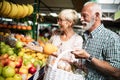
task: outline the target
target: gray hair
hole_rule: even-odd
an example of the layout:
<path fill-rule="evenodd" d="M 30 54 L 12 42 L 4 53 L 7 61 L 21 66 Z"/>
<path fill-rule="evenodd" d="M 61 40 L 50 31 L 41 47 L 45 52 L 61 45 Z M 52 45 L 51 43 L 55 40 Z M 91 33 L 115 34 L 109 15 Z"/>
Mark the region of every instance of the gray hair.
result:
<path fill-rule="evenodd" d="M 91 9 L 93 13 L 93 14 L 97 12 L 100 14 L 100 18 L 102 18 L 102 12 L 101 5 L 97 4 L 99 3 L 93 2 L 91 1 L 90 3 L 90 1 L 84 4 L 84 6 L 85 6 L 90 4 L 94 6 L 91 7 Z"/>
<path fill-rule="evenodd" d="M 70 21 L 74 24 L 76 24 L 77 23 L 79 18 L 77 12 L 75 10 L 71 9 L 65 9 L 61 11 L 58 16 L 60 19 L 60 17 L 64 17 L 66 20 Z"/>

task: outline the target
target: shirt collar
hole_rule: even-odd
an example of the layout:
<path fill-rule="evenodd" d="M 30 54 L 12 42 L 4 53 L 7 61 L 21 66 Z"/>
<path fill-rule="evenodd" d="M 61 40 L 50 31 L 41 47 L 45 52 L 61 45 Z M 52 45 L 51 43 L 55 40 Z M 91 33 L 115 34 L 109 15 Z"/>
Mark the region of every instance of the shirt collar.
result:
<path fill-rule="evenodd" d="M 104 25 L 102 24 L 90 33 L 87 31 L 85 31 L 83 35 L 85 39 L 86 37 L 89 38 L 93 38 L 98 35 L 96 34 L 99 33 L 104 27 Z"/>

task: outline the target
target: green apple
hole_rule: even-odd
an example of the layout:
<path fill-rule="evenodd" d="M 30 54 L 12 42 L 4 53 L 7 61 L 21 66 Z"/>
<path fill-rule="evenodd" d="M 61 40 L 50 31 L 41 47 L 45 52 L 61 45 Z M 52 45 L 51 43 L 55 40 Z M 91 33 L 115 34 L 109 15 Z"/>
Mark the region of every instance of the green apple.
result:
<path fill-rule="evenodd" d="M 13 49 L 12 48 L 8 48 L 7 52 L 9 55 L 13 55 L 14 53 Z"/>
<path fill-rule="evenodd" d="M 2 46 L 6 45 L 5 42 L 0 42 L 0 46 Z"/>
<path fill-rule="evenodd" d="M 4 80 L 14 80 L 14 78 L 10 77 L 9 77 Z"/>
<path fill-rule="evenodd" d="M 9 66 L 5 66 L 2 71 L 3 78 L 4 77 L 11 77 L 15 75 L 15 69 L 13 67 Z"/>
<path fill-rule="evenodd" d="M 18 52 L 18 56 L 23 56 L 25 53 L 23 51 L 19 51 L 21 52 Z"/>
<path fill-rule="evenodd" d="M 0 75 L 0 80 L 5 80 L 5 78 L 1 76 Z"/>
<path fill-rule="evenodd" d="M 31 61 L 29 59 L 24 59 L 23 63 L 24 61 L 24 65 L 25 65 L 28 66 L 26 65 L 31 64 Z"/>
<path fill-rule="evenodd" d="M 9 48 L 12 48 L 8 45 L 4 45 L 6 46 L 2 47 L 6 49 L 7 52 Z"/>
<path fill-rule="evenodd" d="M 23 47 L 23 43 L 21 41 L 17 41 L 15 47 L 18 48 L 22 48 Z"/>
<path fill-rule="evenodd" d="M 22 80 L 22 76 L 19 74 L 15 74 L 13 78 L 15 79 L 13 80 Z"/>
<path fill-rule="evenodd" d="M 3 67 L 0 65 L 0 75 L 1 75 Z M 0 78 L 0 80 L 1 80 L 1 79 Z"/>
<path fill-rule="evenodd" d="M 39 63 L 41 67 L 45 65 L 45 63 L 41 60 L 39 60 Z"/>
<path fill-rule="evenodd" d="M 38 64 L 39 65 L 41 66 L 39 61 L 37 60 L 33 62 L 33 63 L 36 68 Z"/>
<path fill-rule="evenodd" d="M 1 48 L 0 52 L 3 54 L 7 52 L 6 48 Z"/>

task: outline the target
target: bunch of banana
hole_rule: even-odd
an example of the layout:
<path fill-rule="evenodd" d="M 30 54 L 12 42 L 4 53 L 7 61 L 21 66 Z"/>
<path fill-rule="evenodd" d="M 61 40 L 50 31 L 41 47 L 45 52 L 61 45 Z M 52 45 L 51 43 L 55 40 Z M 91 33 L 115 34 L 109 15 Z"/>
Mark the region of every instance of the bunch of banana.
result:
<path fill-rule="evenodd" d="M 0 2 L 0 15 L 4 17 L 15 18 L 20 19 L 18 18 L 23 18 L 27 16 L 30 16 L 33 12 L 34 9 L 32 5 L 30 4 L 24 5 L 26 4 L 19 5 L 21 4 L 15 4 L 11 2 L 9 2 L 5 0 L 1 1 Z"/>

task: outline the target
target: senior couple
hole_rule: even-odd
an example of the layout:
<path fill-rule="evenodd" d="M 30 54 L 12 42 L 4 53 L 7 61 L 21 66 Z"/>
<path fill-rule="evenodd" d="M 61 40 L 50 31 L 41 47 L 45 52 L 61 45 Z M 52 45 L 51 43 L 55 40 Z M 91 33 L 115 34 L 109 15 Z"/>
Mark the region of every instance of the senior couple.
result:
<path fill-rule="evenodd" d="M 106 28 L 105 27 L 101 22 L 102 15 L 102 11 L 100 5 L 94 2 L 88 2 L 86 3 L 85 3 L 81 11 L 81 16 L 80 20 L 82 24 L 84 30 L 84 34 L 82 36 L 77 34 L 74 30 L 73 27 L 77 22 L 78 20 L 78 15 L 76 11 L 72 9 L 67 9 L 63 10 L 59 13 L 57 23 L 58 23 L 60 27 L 58 31 L 59 31 L 59 33 L 55 32 L 48 42 L 50 42 L 56 46 L 58 47 L 58 51 L 54 53 L 50 56 L 48 60 L 48 64 L 54 65 L 54 62 L 59 55 L 60 54 L 68 49 L 69 53 L 66 53 L 60 61 L 59 59 L 58 65 L 57 67 L 66 71 L 71 72 L 72 72 L 73 68 L 72 68 L 71 64 L 73 64 L 82 70 L 86 73 L 85 78 L 85 80 L 120 80 L 120 36 L 117 35 L 117 34 Z M 46 76 L 47 72 L 47 70 L 45 74 Z"/>

